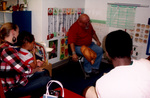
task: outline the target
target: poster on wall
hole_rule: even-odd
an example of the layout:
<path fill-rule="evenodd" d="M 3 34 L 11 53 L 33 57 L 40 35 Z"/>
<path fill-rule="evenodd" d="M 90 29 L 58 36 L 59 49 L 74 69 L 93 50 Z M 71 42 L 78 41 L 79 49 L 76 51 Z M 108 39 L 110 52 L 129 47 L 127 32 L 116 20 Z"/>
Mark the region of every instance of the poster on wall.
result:
<path fill-rule="evenodd" d="M 52 40 L 54 41 L 49 41 L 49 47 L 54 49 L 51 51 L 53 52 L 49 52 L 49 59 L 56 58 L 58 56 L 57 51 L 58 44 L 58 40 Z"/>
<path fill-rule="evenodd" d="M 145 51 L 145 48 L 147 45 L 149 41 L 148 40 L 150 28 L 150 25 L 146 24 L 137 23 L 135 24 L 133 29 L 128 29 L 126 30 L 130 35 L 132 39 L 133 43 L 133 52 L 132 56 L 134 59 L 138 59 L 142 57 L 143 48 Z M 148 48 L 147 50 L 147 55 L 148 53 Z"/>
<path fill-rule="evenodd" d="M 67 38 L 63 38 L 61 39 L 60 50 L 60 60 L 63 60 L 68 58 L 69 57 L 68 50 L 68 39 Z"/>
<path fill-rule="evenodd" d="M 127 31 L 130 35 L 133 40 L 133 43 L 136 44 L 147 44 L 148 42 L 148 38 L 150 29 L 150 25 L 143 24 L 137 23 L 136 25 L 135 23 L 134 29 L 127 29 Z"/>
<path fill-rule="evenodd" d="M 47 40 L 49 40 L 53 38 L 54 37 L 65 37 L 65 31 L 67 32 L 72 24 L 77 20 L 80 15 L 84 13 L 84 8 L 48 8 L 48 31 Z"/>
<path fill-rule="evenodd" d="M 49 22 L 48 29 L 48 34 L 52 34 L 53 32 L 53 8 L 48 8 L 48 24 Z"/>
<path fill-rule="evenodd" d="M 57 28 L 58 26 L 57 25 L 58 21 L 57 16 L 58 18 L 58 8 L 53 8 L 53 18 L 54 22 L 53 27 L 54 25 L 53 29 L 54 27 L 54 32 L 53 33 L 55 38 L 57 36 L 57 32 L 58 32 Z"/>
<path fill-rule="evenodd" d="M 134 20 L 135 17 L 136 7 L 132 6 L 126 6 L 120 5 L 108 4 L 107 11 L 107 25 L 110 27 L 120 28 L 129 29 L 133 29 L 134 27 L 134 22 L 135 18 Z"/>

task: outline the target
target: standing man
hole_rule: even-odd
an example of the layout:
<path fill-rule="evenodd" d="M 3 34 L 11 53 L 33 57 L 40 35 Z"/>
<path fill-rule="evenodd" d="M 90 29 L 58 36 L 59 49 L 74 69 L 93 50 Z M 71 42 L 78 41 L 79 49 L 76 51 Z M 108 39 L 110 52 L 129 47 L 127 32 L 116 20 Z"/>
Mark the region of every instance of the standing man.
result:
<path fill-rule="evenodd" d="M 70 44 L 70 46 L 72 53 L 72 58 L 75 62 L 76 60 L 77 62 L 78 58 L 77 54 L 84 56 L 83 55 L 81 52 L 80 48 L 84 45 L 92 49 L 97 55 L 97 57 L 94 64 L 92 66 L 90 62 L 89 63 L 85 57 L 84 60 L 84 69 L 87 75 L 90 75 L 91 73 L 98 74 L 99 72 L 99 68 L 103 53 L 103 49 L 100 47 L 98 46 L 101 46 L 101 43 L 98 38 L 90 22 L 90 19 L 88 15 L 86 14 L 82 14 L 78 19 L 70 28 L 68 32 L 68 44 Z M 96 44 L 93 42 L 92 41 L 92 37 L 96 42 Z"/>

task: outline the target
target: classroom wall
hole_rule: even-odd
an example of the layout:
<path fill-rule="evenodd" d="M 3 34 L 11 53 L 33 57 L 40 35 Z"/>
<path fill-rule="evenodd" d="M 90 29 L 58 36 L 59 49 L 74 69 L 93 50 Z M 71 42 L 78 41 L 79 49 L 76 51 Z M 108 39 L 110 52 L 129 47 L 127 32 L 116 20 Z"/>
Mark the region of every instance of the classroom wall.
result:
<path fill-rule="evenodd" d="M 148 5 L 150 6 L 150 1 L 150 0 L 141 0 L 143 1 L 139 0 L 124 0 L 126 1 L 120 0 L 91 0 L 93 1 L 89 0 L 86 0 L 85 3 L 85 13 L 87 13 L 90 17 L 91 18 L 93 19 L 106 20 L 107 14 L 107 3 L 126 3 L 137 4 Z M 147 23 L 147 21 L 150 16 L 150 8 L 138 7 L 136 10 L 135 22 L 143 23 Z"/>
<path fill-rule="evenodd" d="M 48 43 L 50 40 L 47 40 L 48 30 L 48 8 L 55 8 L 53 7 L 60 8 L 84 8 L 85 2 L 85 0 L 28 0 L 29 2 L 28 6 L 29 4 L 28 10 L 31 10 L 32 12 L 32 31 L 35 37 L 36 41 L 41 42 L 45 42 L 48 47 Z M 58 56 L 60 54 L 60 41 L 60 37 L 56 37 L 51 40 L 59 40 L 58 41 Z M 51 59 L 48 61 L 52 63 L 52 64 L 60 61 L 59 56 L 56 57 L 58 58 L 55 58 Z"/>
<path fill-rule="evenodd" d="M 52 7 L 63 8 L 85 8 L 85 13 L 87 13 L 90 17 L 91 19 L 102 20 L 106 21 L 107 9 L 107 3 L 115 3 L 113 2 L 122 3 L 134 3 L 139 4 L 146 5 L 150 4 L 150 1 L 148 0 L 126 0 L 125 2 L 121 0 L 28 0 L 28 10 L 31 10 L 32 12 L 32 31 L 36 39 L 36 41 L 41 42 L 45 42 L 48 46 L 48 41 L 46 40 L 48 32 L 48 18 L 47 11 L 49 7 L 54 8 Z M 135 22 L 140 23 L 146 24 L 150 15 L 150 7 L 148 8 L 140 7 L 136 9 L 137 11 L 136 10 Z M 53 59 L 48 62 L 55 63 L 59 61 L 59 57 L 54 59 Z M 146 45 L 143 50 L 143 57 L 145 57 L 148 55 L 145 55 L 146 47 Z M 108 32 L 114 30 L 119 28 L 113 28 L 109 27 Z M 61 39 L 59 38 L 54 38 L 53 40 L 57 39 Z M 99 32 L 102 33 L 104 32 Z M 103 35 L 105 35 L 104 33 Z M 58 48 L 59 50 L 59 47 Z"/>
<path fill-rule="evenodd" d="M 48 8 L 55 8 L 53 7 L 62 8 L 84 8 L 85 0 L 75 0 L 77 1 L 71 0 L 28 0 L 29 2 L 28 6 L 28 10 L 31 10 L 32 12 L 32 29 L 33 27 L 32 31 L 34 35 L 35 35 L 37 39 L 36 40 L 40 42 L 42 41 L 44 42 L 48 41 L 46 39 L 48 32 Z"/>
<path fill-rule="evenodd" d="M 42 0 L 28 0 L 28 10 L 32 11 L 32 33 L 34 34 L 35 38 L 36 41 L 41 42 L 43 41 L 44 43 L 45 41 L 44 39 L 44 42 L 42 37 L 43 37 L 43 33 L 44 35 L 46 32 L 45 33 L 42 31 L 42 27 L 43 23 L 42 25 L 43 18 L 41 17 L 43 17 L 42 12 L 43 12 L 42 5 Z"/>
<path fill-rule="evenodd" d="M 91 19 L 102 20 L 106 21 L 107 15 L 107 3 L 124 3 L 137 4 L 146 5 L 150 6 L 150 0 L 124 0 L 126 1 L 122 0 L 91 0 L 93 1 L 89 0 L 85 0 L 85 13 L 87 13 L 90 17 Z M 135 19 L 135 23 L 147 24 L 148 22 L 149 17 L 150 19 L 150 7 L 146 8 L 147 7 L 137 7 L 136 10 Z M 139 45 L 141 46 L 138 48 L 142 48 L 142 50 L 140 50 L 140 53 L 142 58 L 145 58 L 149 55 L 146 55 L 147 44 L 143 45 Z M 115 28 L 109 27 L 108 30 L 108 32 L 119 29 L 121 28 Z M 102 33 L 102 35 L 102 36 L 106 35 L 107 34 L 105 31 L 106 34 L 103 34 L 104 32 L 98 32 L 96 33 Z M 102 40 L 100 36 L 99 37 L 99 39 Z M 101 35 L 101 34 L 98 34 L 100 35 Z"/>

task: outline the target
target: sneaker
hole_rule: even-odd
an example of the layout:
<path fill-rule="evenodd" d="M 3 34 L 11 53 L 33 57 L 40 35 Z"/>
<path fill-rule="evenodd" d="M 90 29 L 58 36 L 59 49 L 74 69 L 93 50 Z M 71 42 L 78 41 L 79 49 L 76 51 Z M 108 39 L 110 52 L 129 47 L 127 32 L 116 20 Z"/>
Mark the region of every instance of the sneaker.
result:
<path fill-rule="evenodd" d="M 92 73 L 96 75 L 97 74 L 99 74 L 99 69 L 92 69 Z"/>

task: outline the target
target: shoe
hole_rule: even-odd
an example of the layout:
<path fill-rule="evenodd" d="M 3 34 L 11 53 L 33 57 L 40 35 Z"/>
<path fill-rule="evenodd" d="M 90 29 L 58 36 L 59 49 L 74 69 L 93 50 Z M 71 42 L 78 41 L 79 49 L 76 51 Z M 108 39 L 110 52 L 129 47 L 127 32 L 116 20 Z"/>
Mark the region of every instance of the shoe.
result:
<path fill-rule="evenodd" d="M 92 69 L 92 74 L 96 74 L 94 75 L 99 74 L 99 69 Z"/>

